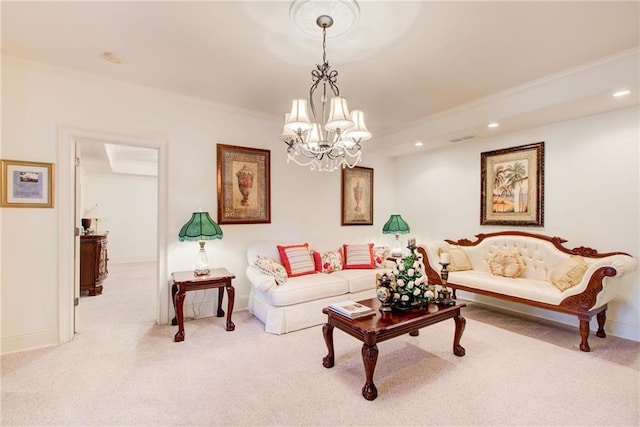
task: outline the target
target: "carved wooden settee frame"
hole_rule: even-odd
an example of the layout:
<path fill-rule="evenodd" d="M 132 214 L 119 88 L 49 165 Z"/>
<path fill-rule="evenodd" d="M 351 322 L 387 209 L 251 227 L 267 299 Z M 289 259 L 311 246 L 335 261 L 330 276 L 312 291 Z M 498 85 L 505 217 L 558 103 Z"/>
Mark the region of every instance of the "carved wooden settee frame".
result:
<path fill-rule="evenodd" d="M 605 327 L 607 304 L 594 308 L 598 294 L 603 288 L 603 279 L 616 276 L 618 272 L 613 266 L 605 266 L 599 268 L 592 273 L 586 287 L 581 293 L 567 297 L 561 301 L 559 305 L 552 304 L 467 286 L 463 283 L 456 283 L 450 276 L 447 285 L 453 289 L 454 299 L 456 295 L 456 290 L 460 290 L 510 301 L 549 310 L 577 316 L 579 320 L 579 328 L 581 337 L 580 350 L 587 352 L 591 350 L 588 341 L 590 329 L 589 323 L 593 316 L 597 317 L 598 328 L 596 333 L 597 337 L 606 338 Z M 505 231 L 482 234 L 477 234 L 475 242 L 467 239 L 451 240 L 444 240 L 448 244 L 463 247 L 469 247 L 476 246 L 485 239 L 501 236 L 521 236 L 550 242 L 558 250 L 569 255 L 575 255 L 594 259 L 608 257 L 614 255 L 630 255 L 624 252 L 616 252 L 600 253 L 596 250 L 588 247 L 582 246 L 570 249 L 562 245 L 568 240 L 558 237 L 551 237 L 544 235 L 518 231 Z M 418 251 L 422 254 L 425 266 L 425 271 L 430 283 L 442 284 L 440 273 L 432 267 L 424 247 L 418 247 Z"/>

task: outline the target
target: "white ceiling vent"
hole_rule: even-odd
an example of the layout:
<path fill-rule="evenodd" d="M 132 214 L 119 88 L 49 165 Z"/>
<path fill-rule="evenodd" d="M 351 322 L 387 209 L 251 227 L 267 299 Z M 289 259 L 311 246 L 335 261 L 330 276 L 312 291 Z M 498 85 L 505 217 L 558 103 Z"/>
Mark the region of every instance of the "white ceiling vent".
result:
<path fill-rule="evenodd" d="M 456 143 L 466 141 L 473 139 L 477 137 L 476 135 L 468 135 L 464 136 L 455 138 L 449 140 L 449 142 L 454 143 Z"/>

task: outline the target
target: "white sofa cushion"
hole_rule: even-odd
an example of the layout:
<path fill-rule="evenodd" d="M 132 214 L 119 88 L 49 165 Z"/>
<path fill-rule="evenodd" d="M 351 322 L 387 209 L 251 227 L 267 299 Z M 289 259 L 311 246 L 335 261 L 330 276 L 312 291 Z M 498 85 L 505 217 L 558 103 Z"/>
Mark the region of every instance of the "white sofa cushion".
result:
<path fill-rule="evenodd" d="M 492 275 L 484 272 L 473 270 L 468 271 L 452 272 L 449 275 L 449 282 L 462 284 L 471 288 L 490 291 L 497 293 L 546 303 L 558 306 L 565 297 L 561 291 L 551 283 L 545 280 L 540 280 L 520 278 L 515 279 L 511 278 Z"/>
<path fill-rule="evenodd" d="M 348 293 L 348 283 L 344 279 L 333 274 L 316 273 L 297 277 L 290 277 L 285 284 L 278 286 L 273 286 L 264 292 L 264 296 L 268 303 L 274 306 L 286 306 L 344 294 Z"/>
<path fill-rule="evenodd" d="M 352 293 L 376 288 L 376 273 L 390 272 L 390 269 L 352 269 L 350 270 L 341 270 L 330 274 L 347 282 L 348 288 L 348 292 Z"/>

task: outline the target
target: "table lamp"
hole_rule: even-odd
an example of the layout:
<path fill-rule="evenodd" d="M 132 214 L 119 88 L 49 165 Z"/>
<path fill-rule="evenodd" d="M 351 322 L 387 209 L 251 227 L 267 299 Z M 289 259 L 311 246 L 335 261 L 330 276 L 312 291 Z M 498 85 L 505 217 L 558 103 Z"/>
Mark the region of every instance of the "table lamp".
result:
<path fill-rule="evenodd" d="M 210 271 L 208 260 L 205 250 L 205 240 L 222 239 L 223 233 L 220 227 L 216 222 L 212 220 L 208 212 L 194 212 L 191 218 L 181 229 L 179 233 L 179 241 L 194 241 L 198 240 L 200 248 L 198 253 L 194 275 L 199 276 L 208 275 Z"/>
<path fill-rule="evenodd" d="M 383 234 L 395 234 L 396 239 L 393 247 L 391 252 L 392 256 L 398 257 L 402 255 L 402 248 L 399 239 L 399 234 L 406 234 L 410 232 L 409 226 L 402 218 L 400 214 L 392 214 L 389 219 L 384 225 L 382 230 Z"/>

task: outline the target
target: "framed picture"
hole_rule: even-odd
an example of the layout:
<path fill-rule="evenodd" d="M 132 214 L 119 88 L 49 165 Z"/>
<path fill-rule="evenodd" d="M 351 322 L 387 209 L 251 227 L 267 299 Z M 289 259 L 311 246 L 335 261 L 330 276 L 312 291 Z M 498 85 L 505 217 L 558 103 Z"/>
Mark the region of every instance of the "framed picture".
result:
<path fill-rule="evenodd" d="M 270 150 L 266 150 L 220 144 L 217 144 L 217 178 L 218 224 L 238 224 L 271 223 L 270 198 Z"/>
<path fill-rule="evenodd" d="M 544 142 L 481 153 L 481 225 L 544 226 Z"/>
<path fill-rule="evenodd" d="M 342 225 L 373 225 L 373 169 L 364 167 L 342 168 L 341 203 Z"/>
<path fill-rule="evenodd" d="M 46 208 L 54 208 L 54 164 L 48 163 L 8 160 L 1 161 L 1 173 L 2 185 L 1 201 L 0 205 L 3 207 Z"/>

